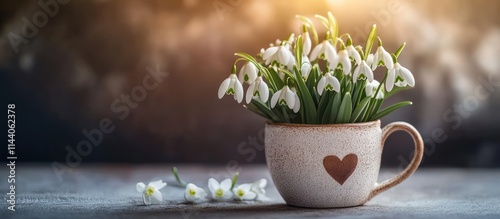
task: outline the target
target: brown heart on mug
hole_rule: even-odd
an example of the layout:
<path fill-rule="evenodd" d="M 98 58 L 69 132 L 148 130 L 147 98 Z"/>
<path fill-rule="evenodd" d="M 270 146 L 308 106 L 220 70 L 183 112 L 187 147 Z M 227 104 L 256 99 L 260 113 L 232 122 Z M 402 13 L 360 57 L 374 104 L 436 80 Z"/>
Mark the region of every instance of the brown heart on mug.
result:
<path fill-rule="evenodd" d="M 357 155 L 351 153 L 351 154 L 346 155 L 341 161 L 337 156 L 333 155 L 326 156 L 323 160 L 323 164 L 325 169 L 330 176 L 341 185 L 347 180 L 354 171 L 356 168 L 358 162 L 358 158 Z"/>

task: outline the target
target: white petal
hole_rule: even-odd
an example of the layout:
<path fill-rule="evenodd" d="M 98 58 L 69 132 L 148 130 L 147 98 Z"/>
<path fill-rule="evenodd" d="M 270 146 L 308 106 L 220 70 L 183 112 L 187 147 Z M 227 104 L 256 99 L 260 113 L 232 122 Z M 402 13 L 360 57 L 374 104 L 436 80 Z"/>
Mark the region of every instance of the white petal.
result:
<path fill-rule="evenodd" d="M 333 63 L 337 62 L 337 53 L 334 47 L 328 42 L 326 42 L 325 47 L 325 56 L 327 60 L 331 63 Z"/>
<path fill-rule="evenodd" d="M 326 82 L 326 78 L 327 77 L 323 76 L 318 83 L 317 88 L 317 93 L 318 91 L 319 95 L 322 95 L 324 88 L 325 90 Z"/>
<path fill-rule="evenodd" d="M 414 87 L 415 85 L 415 80 L 411 72 L 406 68 L 401 66 L 400 68 L 401 74 L 405 81 L 407 82 L 409 86 Z"/>
<path fill-rule="evenodd" d="M 370 83 L 366 83 L 365 90 L 366 97 L 367 96 L 371 96 L 373 95 L 373 91 L 372 84 Z"/>
<path fill-rule="evenodd" d="M 334 77 L 330 75 L 327 79 L 327 83 L 332 85 L 333 89 L 337 92 L 340 92 L 340 84 L 337 78 Z"/>
<path fill-rule="evenodd" d="M 379 61 L 379 52 L 377 51 L 373 57 L 373 59 L 371 65 L 372 70 L 375 70 L 377 68 Z"/>
<path fill-rule="evenodd" d="M 288 64 L 289 60 L 289 58 L 290 58 L 288 53 L 286 52 L 288 51 L 284 46 L 280 46 L 280 49 L 278 51 L 278 59 L 280 63 L 284 65 Z"/>
<path fill-rule="evenodd" d="M 271 106 L 273 109 L 276 105 L 276 104 L 278 101 L 281 94 L 282 90 L 277 91 L 272 97 L 271 100 Z"/>
<path fill-rule="evenodd" d="M 311 62 L 317 59 L 321 50 L 322 50 L 323 44 L 318 44 L 313 50 L 310 55 L 310 60 Z"/>
<path fill-rule="evenodd" d="M 218 91 L 218 96 L 220 100 L 223 97 L 227 90 L 229 86 L 230 82 L 230 78 L 228 78 L 224 80 L 221 84 Z"/>
<path fill-rule="evenodd" d="M 394 64 L 391 56 L 388 52 L 384 50 L 383 53 L 383 60 L 385 65 L 387 69 L 392 69 L 394 66 Z"/>
<path fill-rule="evenodd" d="M 267 85 L 264 81 L 260 81 L 259 88 L 259 94 L 261 99 L 264 103 L 267 102 L 269 95 L 269 90 Z"/>
<path fill-rule="evenodd" d="M 370 69 L 368 65 L 365 62 L 364 65 L 361 67 L 365 68 L 362 70 L 364 70 L 363 74 L 367 77 L 367 80 L 371 83 L 374 79 L 374 77 L 372 69 Z"/>
<path fill-rule="evenodd" d="M 222 181 L 220 185 L 220 188 L 224 190 L 230 190 L 232 183 L 231 179 L 226 179 Z"/>
<path fill-rule="evenodd" d="M 150 182 L 149 185 L 150 186 L 154 187 L 155 189 L 159 190 L 166 186 L 168 184 L 166 183 L 161 180 L 157 180 L 157 181 Z"/>
<path fill-rule="evenodd" d="M 258 73 L 257 67 L 251 62 L 248 62 L 247 65 L 247 74 L 249 78 L 248 83 L 253 83 L 257 77 Z"/>
<path fill-rule="evenodd" d="M 239 72 L 238 77 L 239 80 L 244 82 L 245 81 L 244 78 L 246 69 L 245 71 L 246 67 L 247 69 L 247 64 L 246 64 L 244 65 L 243 65 Z"/>
<path fill-rule="evenodd" d="M 355 70 L 353 76 L 353 83 L 354 83 L 358 80 L 361 67 L 364 61 L 362 61 L 361 64 L 358 65 Z"/>
<path fill-rule="evenodd" d="M 307 79 L 312 67 L 311 64 L 307 63 L 303 63 L 301 69 L 301 74 L 303 78 Z"/>
<path fill-rule="evenodd" d="M 366 60 L 367 65 L 370 65 L 368 66 L 372 65 L 372 64 L 374 61 L 374 55 L 373 54 L 369 54 Z"/>
<path fill-rule="evenodd" d="M 393 89 L 394 84 L 395 80 L 395 70 L 394 68 L 392 69 L 388 72 L 388 75 L 385 83 L 386 91 L 389 92 Z"/>
<path fill-rule="evenodd" d="M 258 82 L 253 82 L 249 87 L 247 90 L 246 95 L 246 102 L 248 105 L 251 101 L 253 97 L 255 89 L 255 84 Z"/>
<path fill-rule="evenodd" d="M 210 178 L 208 181 L 208 187 L 210 192 L 214 192 L 218 189 L 220 185 L 219 184 L 214 178 Z"/>
<path fill-rule="evenodd" d="M 145 205 L 150 205 L 151 203 L 151 201 L 150 197 L 144 194 L 143 195 L 143 201 Z"/>
<path fill-rule="evenodd" d="M 146 186 L 143 182 L 140 182 L 136 184 L 136 188 L 138 192 L 144 192 L 144 190 Z"/>
<path fill-rule="evenodd" d="M 288 107 L 288 108 L 293 109 L 295 105 L 295 93 L 289 89 L 287 89 L 285 99 L 286 103 Z"/>
<path fill-rule="evenodd" d="M 306 32 L 305 34 L 304 32 L 303 45 L 303 55 L 307 56 L 310 52 L 312 43 L 311 44 L 311 40 L 308 32 Z"/>
<path fill-rule="evenodd" d="M 352 46 L 348 46 L 349 55 L 354 59 L 357 64 L 361 63 L 361 57 L 359 53 L 354 47 L 354 46 L 350 45 Z"/>
<path fill-rule="evenodd" d="M 351 62 L 348 57 L 343 57 L 345 58 L 340 59 L 340 61 L 342 65 L 343 69 L 343 73 L 346 75 L 350 73 L 351 69 L 352 65 L 351 67 Z"/>
<path fill-rule="evenodd" d="M 267 49 L 264 53 L 262 57 L 263 60 L 268 60 L 278 51 L 278 47 L 271 47 Z"/>
<path fill-rule="evenodd" d="M 246 192 L 244 196 L 240 198 L 243 200 L 252 200 L 256 198 L 257 194 L 251 191 L 247 191 L 249 192 Z"/>
<path fill-rule="evenodd" d="M 238 103 L 241 103 L 243 99 L 244 93 L 243 87 L 240 81 L 238 80 L 236 80 L 235 83 L 235 96 Z"/>
<path fill-rule="evenodd" d="M 301 106 L 299 97 L 297 96 L 299 95 L 295 95 L 295 106 L 293 108 L 293 112 L 296 113 L 300 110 L 300 106 Z"/>
<path fill-rule="evenodd" d="M 233 195 L 232 191 L 226 190 L 228 191 L 224 191 L 224 193 L 222 197 L 219 199 L 224 200 L 230 200 L 233 196 Z"/>
<path fill-rule="evenodd" d="M 160 192 L 161 191 L 155 190 L 152 195 L 151 197 L 152 201 L 159 203 L 163 202 L 162 201 L 162 193 Z"/>

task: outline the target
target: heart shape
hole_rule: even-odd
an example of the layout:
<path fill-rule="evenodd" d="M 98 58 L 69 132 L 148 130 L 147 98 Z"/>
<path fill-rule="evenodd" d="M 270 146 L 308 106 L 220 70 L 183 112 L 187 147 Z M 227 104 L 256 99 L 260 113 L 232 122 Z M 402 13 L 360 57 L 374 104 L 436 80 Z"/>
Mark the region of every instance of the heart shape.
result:
<path fill-rule="evenodd" d="M 354 171 L 356 168 L 358 162 L 358 158 L 357 155 L 351 153 L 351 154 L 346 155 L 341 161 L 337 156 L 333 155 L 326 156 L 323 160 L 323 164 L 325 169 L 330 176 L 341 185 L 347 180 Z"/>

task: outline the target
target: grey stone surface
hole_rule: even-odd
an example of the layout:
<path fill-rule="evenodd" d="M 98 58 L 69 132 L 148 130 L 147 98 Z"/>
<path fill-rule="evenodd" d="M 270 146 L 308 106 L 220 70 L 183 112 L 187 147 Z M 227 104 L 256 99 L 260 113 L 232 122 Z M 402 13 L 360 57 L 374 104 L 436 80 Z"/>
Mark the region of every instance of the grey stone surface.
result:
<path fill-rule="evenodd" d="M 267 178 L 269 182 L 267 189 L 268 200 L 264 201 L 217 203 L 187 204 L 183 202 L 183 189 L 177 186 L 170 172 L 172 166 L 162 165 L 151 166 L 131 165 L 81 165 L 63 176 L 62 181 L 58 180 L 49 164 L 36 164 L 24 165 L 18 164 L 16 173 L 17 203 L 15 212 L 8 212 L 6 202 L 2 201 L 0 212 L 0 218 L 210 218 L 381 218 L 500 218 L 500 170 L 468 169 L 420 169 L 405 182 L 376 197 L 365 205 L 353 208 L 327 209 L 310 209 L 290 207 L 285 204 L 274 187 L 266 167 L 262 165 L 241 167 L 240 182 L 252 182 L 261 178 Z M 207 181 L 210 176 L 221 176 L 228 173 L 225 166 L 179 165 L 179 171 L 185 180 L 206 188 Z M 146 183 L 156 179 L 163 179 L 169 183 L 162 191 L 165 202 L 159 205 L 143 206 L 140 192 L 135 191 L 135 184 L 141 181 Z M 3 164 L 0 170 L 0 191 L 5 201 L 8 187 L 7 180 L 7 170 Z M 395 174 L 396 170 L 388 169 L 382 171 L 380 179 L 386 179 Z"/>

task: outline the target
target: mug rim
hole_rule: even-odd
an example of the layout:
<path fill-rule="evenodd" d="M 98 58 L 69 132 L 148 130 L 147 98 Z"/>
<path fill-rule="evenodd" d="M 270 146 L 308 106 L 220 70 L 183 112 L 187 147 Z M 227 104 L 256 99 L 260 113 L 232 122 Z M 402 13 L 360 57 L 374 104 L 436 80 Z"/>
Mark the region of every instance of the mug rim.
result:
<path fill-rule="evenodd" d="M 345 127 L 364 127 L 373 126 L 375 125 L 380 126 L 380 119 L 377 120 L 359 123 L 352 123 L 332 124 L 312 124 L 292 123 L 275 123 L 271 121 L 266 121 L 266 125 L 270 126 L 281 127 L 308 127 L 312 128 L 323 127 L 338 127 L 336 128 Z"/>

